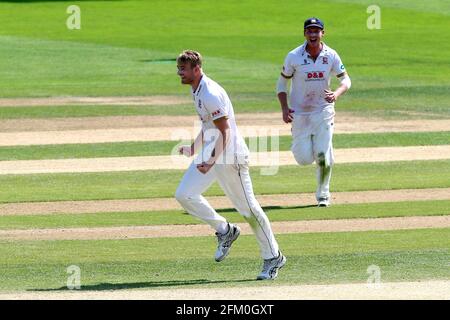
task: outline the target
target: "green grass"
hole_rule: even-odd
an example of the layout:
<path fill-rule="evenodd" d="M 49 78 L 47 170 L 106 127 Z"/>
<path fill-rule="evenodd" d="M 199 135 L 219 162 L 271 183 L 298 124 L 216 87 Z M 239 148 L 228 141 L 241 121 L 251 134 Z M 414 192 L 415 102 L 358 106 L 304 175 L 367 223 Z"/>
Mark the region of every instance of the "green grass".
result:
<path fill-rule="evenodd" d="M 184 105 L 164 105 L 160 106 L 154 105 L 149 106 L 105 105 L 80 105 L 48 106 L 0 107 L 0 118 L 7 119 L 37 119 L 79 117 L 124 116 L 169 115 L 194 115 L 193 105 L 189 104 Z M 338 114 L 341 109 L 369 118 L 372 117 L 378 117 L 401 120 L 410 119 L 437 119 L 450 118 L 449 106 L 445 104 L 438 106 L 434 106 L 434 97 L 426 97 L 426 101 L 419 100 L 415 96 L 406 101 L 402 99 L 395 108 L 390 106 L 389 101 L 384 104 L 390 108 L 385 108 L 379 105 L 373 97 L 347 95 L 340 99 L 345 99 L 347 107 L 342 108 L 338 105 Z M 235 112 L 242 113 L 279 112 L 280 108 L 278 102 L 273 99 L 273 94 L 268 94 L 260 93 L 249 102 L 247 97 L 238 96 L 232 99 Z M 437 88 L 437 90 L 445 92 L 446 88 Z M 428 93 L 428 88 L 423 88 Z M 392 98 L 387 99 L 392 102 Z"/>
<path fill-rule="evenodd" d="M 127 116 L 170 115 L 195 115 L 194 104 L 178 104 L 176 105 L 141 105 L 137 106 L 133 105 L 72 105 L 50 106 L 30 106 L 12 107 L 10 106 L 0 107 L 0 118 L 5 119 L 37 119 L 83 117 Z M 261 93 L 252 98 L 245 95 L 231 96 L 235 112 L 243 113 L 266 112 L 280 112 L 280 122 L 281 118 L 280 107 L 274 99 L 272 93 Z M 189 92 L 182 91 L 183 95 L 180 97 L 189 99 Z"/>
<path fill-rule="evenodd" d="M 175 191 L 184 172 L 183 170 L 146 171 L 90 173 L 14 175 L 0 175 L 0 202 L 55 201 L 64 200 L 123 199 L 165 197 L 173 197 Z M 417 161 L 374 163 L 341 164 L 335 165 L 331 187 L 333 191 L 385 190 L 409 188 L 437 188 L 450 187 L 450 160 L 440 160 L 438 161 Z M 251 173 L 255 194 L 282 194 L 315 191 L 316 185 L 315 167 L 311 166 L 304 167 L 296 166 L 282 166 L 275 176 L 260 175 L 260 168 L 252 168 Z M 205 194 L 210 195 L 219 195 L 223 194 L 218 185 L 214 184 Z"/>
<path fill-rule="evenodd" d="M 339 108 L 363 113 L 402 117 L 404 112 L 422 112 L 428 117 L 450 117 L 446 91 L 450 83 L 448 76 L 450 67 L 446 59 L 450 51 L 450 46 L 446 41 L 440 42 L 439 50 L 434 50 L 434 44 L 449 35 L 450 27 L 447 21 L 450 10 L 446 1 L 433 0 L 429 7 L 420 0 L 382 2 L 382 29 L 369 31 L 366 26 L 368 1 L 329 1 L 311 3 L 307 1 L 265 1 L 263 6 L 255 0 L 245 2 L 231 1 L 217 3 L 204 0 L 191 3 L 179 0 L 155 0 L 151 1 L 65 1 L 22 3 L 1 3 L 0 58 L 2 97 L 33 96 L 90 95 L 123 95 L 188 94 L 189 89 L 180 86 L 173 60 L 182 49 L 193 48 L 202 52 L 205 58 L 205 71 L 222 84 L 230 94 L 238 111 L 247 106 L 260 111 L 278 110 L 274 89 L 281 65 L 288 51 L 303 42 L 301 28 L 302 21 L 309 16 L 319 16 L 325 21 L 326 31 L 325 42 L 339 52 L 353 80 L 353 88 L 338 104 Z M 65 12 L 69 4 L 78 4 L 82 11 L 82 30 L 68 31 L 65 23 L 68 16 Z M 417 47 L 417 39 L 421 39 L 421 45 Z M 435 64 L 440 68 L 428 68 Z"/>
<path fill-rule="evenodd" d="M 173 148 L 181 142 L 178 141 L 156 141 L 152 142 L 130 142 L 108 143 L 84 144 L 41 145 L 33 146 L 0 147 L 0 160 L 23 160 L 79 158 L 112 157 L 141 156 L 170 155 Z"/>
<path fill-rule="evenodd" d="M 138 106 L 116 105 L 84 105 L 52 106 L 8 107 L 0 107 L 0 118 L 5 119 L 39 119 L 58 118 L 81 117 L 119 116 L 132 116 L 155 115 L 190 115 L 194 112 L 192 103 L 188 105 L 164 106 L 153 105 L 149 106 L 142 105 Z"/>
<path fill-rule="evenodd" d="M 201 224 L 201 221 L 179 210 L 170 211 L 126 212 L 78 214 L 21 215 L 17 216 L 0 216 L 0 229 L 21 229 L 54 228 L 101 227 L 154 225 L 183 224 Z M 391 217 L 424 216 L 450 215 L 450 199 L 441 201 L 409 201 L 389 203 L 352 204 L 336 205 L 326 209 L 317 209 L 315 205 L 294 207 L 273 206 L 264 208 L 271 221 L 293 221 L 327 219 L 374 218 Z M 242 216 L 232 209 L 223 209 L 217 211 L 230 222 L 245 222 Z"/>
<path fill-rule="evenodd" d="M 450 105 L 448 101 L 450 44 L 444 40 L 450 35 L 448 0 L 377 1 L 382 10 L 382 29 L 370 31 L 366 26 L 368 0 L 288 1 L 223 1 L 199 1 L 165 0 L 135 1 L 40 1 L 25 3 L 0 2 L 0 60 L 2 97 L 169 95 L 189 96 L 189 88 L 180 86 L 173 60 L 182 49 L 191 48 L 199 50 L 205 57 L 205 71 L 228 91 L 237 112 L 256 112 L 279 111 L 274 88 L 285 54 L 302 42 L 301 23 L 308 16 L 319 16 L 327 24 L 325 42 L 339 52 L 352 78 L 352 90 L 338 101 L 336 108 L 366 115 L 401 118 L 450 118 Z M 64 288 L 68 277 L 66 267 L 74 264 L 81 267 L 84 290 L 199 286 L 210 287 L 269 285 L 253 281 L 261 266 L 253 236 L 241 236 L 228 259 L 219 265 L 212 258 L 216 243 L 212 237 L 89 241 L 0 241 L 0 290 L 53 289 Z M 367 267 L 374 264 L 381 268 L 383 281 L 395 281 L 449 279 L 450 242 L 449 229 L 277 235 L 280 245 L 289 260 L 274 285 L 287 284 L 367 282 Z M 183 172 L 169 170 L 105 173 L 20 175 L 0 176 L 0 202 L 172 197 Z M 388 163 L 336 165 L 332 183 L 333 191 L 371 190 L 409 188 L 450 187 L 450 161 L 416 161 Z M 77 106 L 0 108 L 0 118 L 4 119 L 156 114 L 193 114 L 192 105 L 175 106 Z M 277 176 L 260 176 L 258 167 L 252 169 L 255 192 L 259 194 L 305 192 L 314 192 L 315 174 L 313 167 L 281 167 Z M 35 220 L 5 218 L 5 226 L 35 225 L 121 223 L 144 221 L 145 213 L 40 217 Z M 449 207 L 445 200 L 430 209 L 427 202 L 417 202 L 407 209 L 406 203 L 333 207 L 325 213 L 343 217 L 360 214 L 366 215 L 436 213 Z M 97 151 L 88 146 L 48 146 L 34 154 L 44 158 L 61 153 L 66 156 L 73 154 L 115 154 L 118 145 L 125 152 L 137 152 L 138 144 L 105 144 Z M 66 7 L 77 3 L 82 9 L 82 30 L 69 32 L 66 27 Z M 271 217 L 294 218 L 296 209 L 269 209 Z M 37 149 L 2 149 L 7 160 L 10 151 L 30 157 Z M 372 135 L 346 145 L 378 143 Z M 301 208 L 303 218 L 318 218 L 312 208 Z M 419 141 L 417 137 L 397 137 L 400 145 Z M 216 184 L 207 194 L 222 194 Z M 422 140 L 443 141 L 443 135 Z M 158 212 L 153 219 L 164 219 L 164 213 Z M 192 219 L 178 213 L 176 219 Z M 238 219 L 236 213 L 224 213 Z"/>
<path fill-rule="evenodd" d="M 260 270 L 261 264 L 256 243 L 253 236 L 243 236 L 234 244 L 232 254 L 223 262 L 218 264 L 212 259 L 216 244 L 213 237 L 86 241 L 28 241 L 0 242 L 0 290 L 46 290 L 65 289 L 68 276 L 66 270 L 71 264 L 81 267 L 81 282 L 83 290 L 98 290 L 175 287 L 225 287 L 292 284 L 314 284 L 360 282 L 365 283 L 368 277 L 367 269 L 371 264 L 381 267 L 381 281 L 401 281 L 449 279 L 448 262 L 450 258 L 448 229 L 425 229 L 421 230 L 337 233 L 295 234 L 278 235 L 277 239 L 288 261 L 275 282 L 265 283 L 253 281 Z"/>
<path fill-rule="evenodd" d="M 428 0 L 427 2 L 413 1 L 397 1 L 383 0 L 379 0 L 375 3 L 382 8 L 390 7 L 393 8 L 398 8 L 413 11 L 434 13 L 446 16 L 450 15 L 450 3 L 439 0 Z M 344 3 L 349 3 L 354 4 L 355 2 L 366 5 L 366 6 L 373 5 L 373 1 L 369 0 L 332 0 L 333 2 Z"/>
<path fill-rule="evenodd" d="M 153 141 L 151 142 L 127 142 L 113 143 L 79 144 L 45 145 L 4 147 L 0 147 L 0 161 L 11 160 L 27 160 L 81 158 L 110 157 L 143 156 L 170 155 L 180 141 Z M 450 144 L 450 132 L 407 132 L 405 133 L 378 133 L 356 134 L 336 134 L 333 138 L 333 144 L 335 148 L 385 147 L 398 146 L 412 146 L 445 145 Z M 275 140 L 270 137 L 259 137 L 250 141 L 246 137 L 246 142 L 252 152 L 265 151 L 266 147 L 268 151 L 275 150 L 274 145 Z M 279 136 L 278 146 L 280 151 L 290 151 L 291 141 L 292 140 L 290 136 Z M 267 147 L 263 144 L 267 140 Z M 187 144 L 191 142 L 186 141 Z"/>

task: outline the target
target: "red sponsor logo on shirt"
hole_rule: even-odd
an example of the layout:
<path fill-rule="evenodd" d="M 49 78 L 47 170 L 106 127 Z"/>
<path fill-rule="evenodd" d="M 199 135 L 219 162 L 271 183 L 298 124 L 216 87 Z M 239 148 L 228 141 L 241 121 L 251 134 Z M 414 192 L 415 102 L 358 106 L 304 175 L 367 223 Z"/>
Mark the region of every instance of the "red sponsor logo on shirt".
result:
<path fill-rule="evenodd" d="M 217 110 L 212 113 L 212 117 L 216 117 L 214 116 L 221 114 L 221 111 L 219 110 Z"/>
<path fill-rule="evenodd" d="M 313 79 L 311 78 L 317 79 L 324 78 L 324 72 L 308 72 L 307 77 L 309 79 Z"/>

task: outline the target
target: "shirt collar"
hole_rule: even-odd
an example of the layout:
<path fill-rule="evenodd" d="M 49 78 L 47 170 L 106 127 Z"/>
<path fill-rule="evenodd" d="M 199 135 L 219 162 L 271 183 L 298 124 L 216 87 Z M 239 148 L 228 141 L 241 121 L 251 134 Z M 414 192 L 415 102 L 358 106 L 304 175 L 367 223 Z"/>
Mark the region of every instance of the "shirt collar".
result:
<path fill-rule="evenodd" d="M 322 50 L 320 52 L 318 56 L 320 56 L 325 55 L 328 51 L 328 46 L 323 42 L 321 42 L 322 46 Z M 304 44 L 303 44 L 301 52 L 302 56 L 306 54 L 305 53 L 309 56 L 309 54 L 306 50 L 307 45 L 307 41 L 305 40 Z"/>
<path fill-rule="evenodd" d="M 202 76 L 198 86 L 195 91 L 192 92 L 192 94 L 198 96 L 198 95 L 200 92 L 205 80 L 206 76 L 205 74 L 202 74 Z"/>

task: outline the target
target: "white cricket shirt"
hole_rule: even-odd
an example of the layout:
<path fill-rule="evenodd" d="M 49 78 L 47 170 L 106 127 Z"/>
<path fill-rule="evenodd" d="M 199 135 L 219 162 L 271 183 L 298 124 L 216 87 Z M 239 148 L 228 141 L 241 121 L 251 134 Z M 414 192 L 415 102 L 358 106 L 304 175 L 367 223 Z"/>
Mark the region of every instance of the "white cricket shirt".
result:
<path fill-rule="evenodd" d="M 245 142 L 245 141 L 239 132 L 236 124 L 233 106 L 225 90 L 217 83 L 204 74 L 196 90 L 192 93 L 196 110 L 202 123 L 202 128 L 204 140 L 203 150 L 207 150 L 211 152 L 214 146 L 218 131 L 213 121 L 226 116 L 228 119 L 230 130 L 230 139 L 226 149 L 227 156 L 233 156 L 237 154 L 242 155 L 248 155 L 249 151 Z M 208 160 L 206 154 L 204 161 Z"/>
<path fill-rule="evenodd" d="M 295 114 L 306 115 L 318 113 L 329 107 L 334 113 L 334 103 L 328 103 L 325 99 L 325 94 L 324 90 L 330 90 L 330 85 L 331 75 L 335 76 L 346 71 L 344 66 L 338 54 L 332 49 L 323 43 L 323 48 L 319 55 L 315 61 L 311 58 L 305 49 L 307 42 L 288 53 L 283 66 L 282 74 L 287 78 L 292 78 L 290 93 L 290 107 L 294 109 Z"/>

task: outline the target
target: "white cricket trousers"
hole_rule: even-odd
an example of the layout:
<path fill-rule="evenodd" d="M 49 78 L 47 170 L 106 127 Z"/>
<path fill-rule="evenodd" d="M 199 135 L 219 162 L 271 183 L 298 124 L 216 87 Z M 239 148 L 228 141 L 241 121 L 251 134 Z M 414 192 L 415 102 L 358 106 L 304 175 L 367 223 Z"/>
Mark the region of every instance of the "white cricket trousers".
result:
<path fill-rule="evenodd" d="M 196 167 L 196 163 L 192 162 L 190 166 L 184 175 L 176 191 L 175 197 L 185 210 L 190 214 L 200 219 L 208 224 L 217 231 L 221 223 L 227 223 L 226 219 L 216 212 L 202 195 L 210 186 L 213 182 L 217 181 L 226 195 L 231 201 L 236 210 L 241 214 L 250 225 L 255 235 L 260 248 L 260 252 L 263 259 L 271 259 L 278 256 L 279 249 L 267 216 L 254 196 L 253 189 L 247 161 L 240 164 L 236 159 L 235 164 L 215 164 L 206 174 L 202 174 Z"/>
<path fill-rule="evenodd" d="M 315 160 L 317 167 L 317 183 L 316 198 L 330 198 L 330 185 L 332 166 L 334 162 L 332 139 L 334 126 L 334 110 L 329 110 L 325 109 L 320 113 L 309 115 L 294 115 L 292 126 L 292 137 L 293 137 L 291 149 L 296 160 L 301 165 L 307 165 L 312 164 Z"/>

